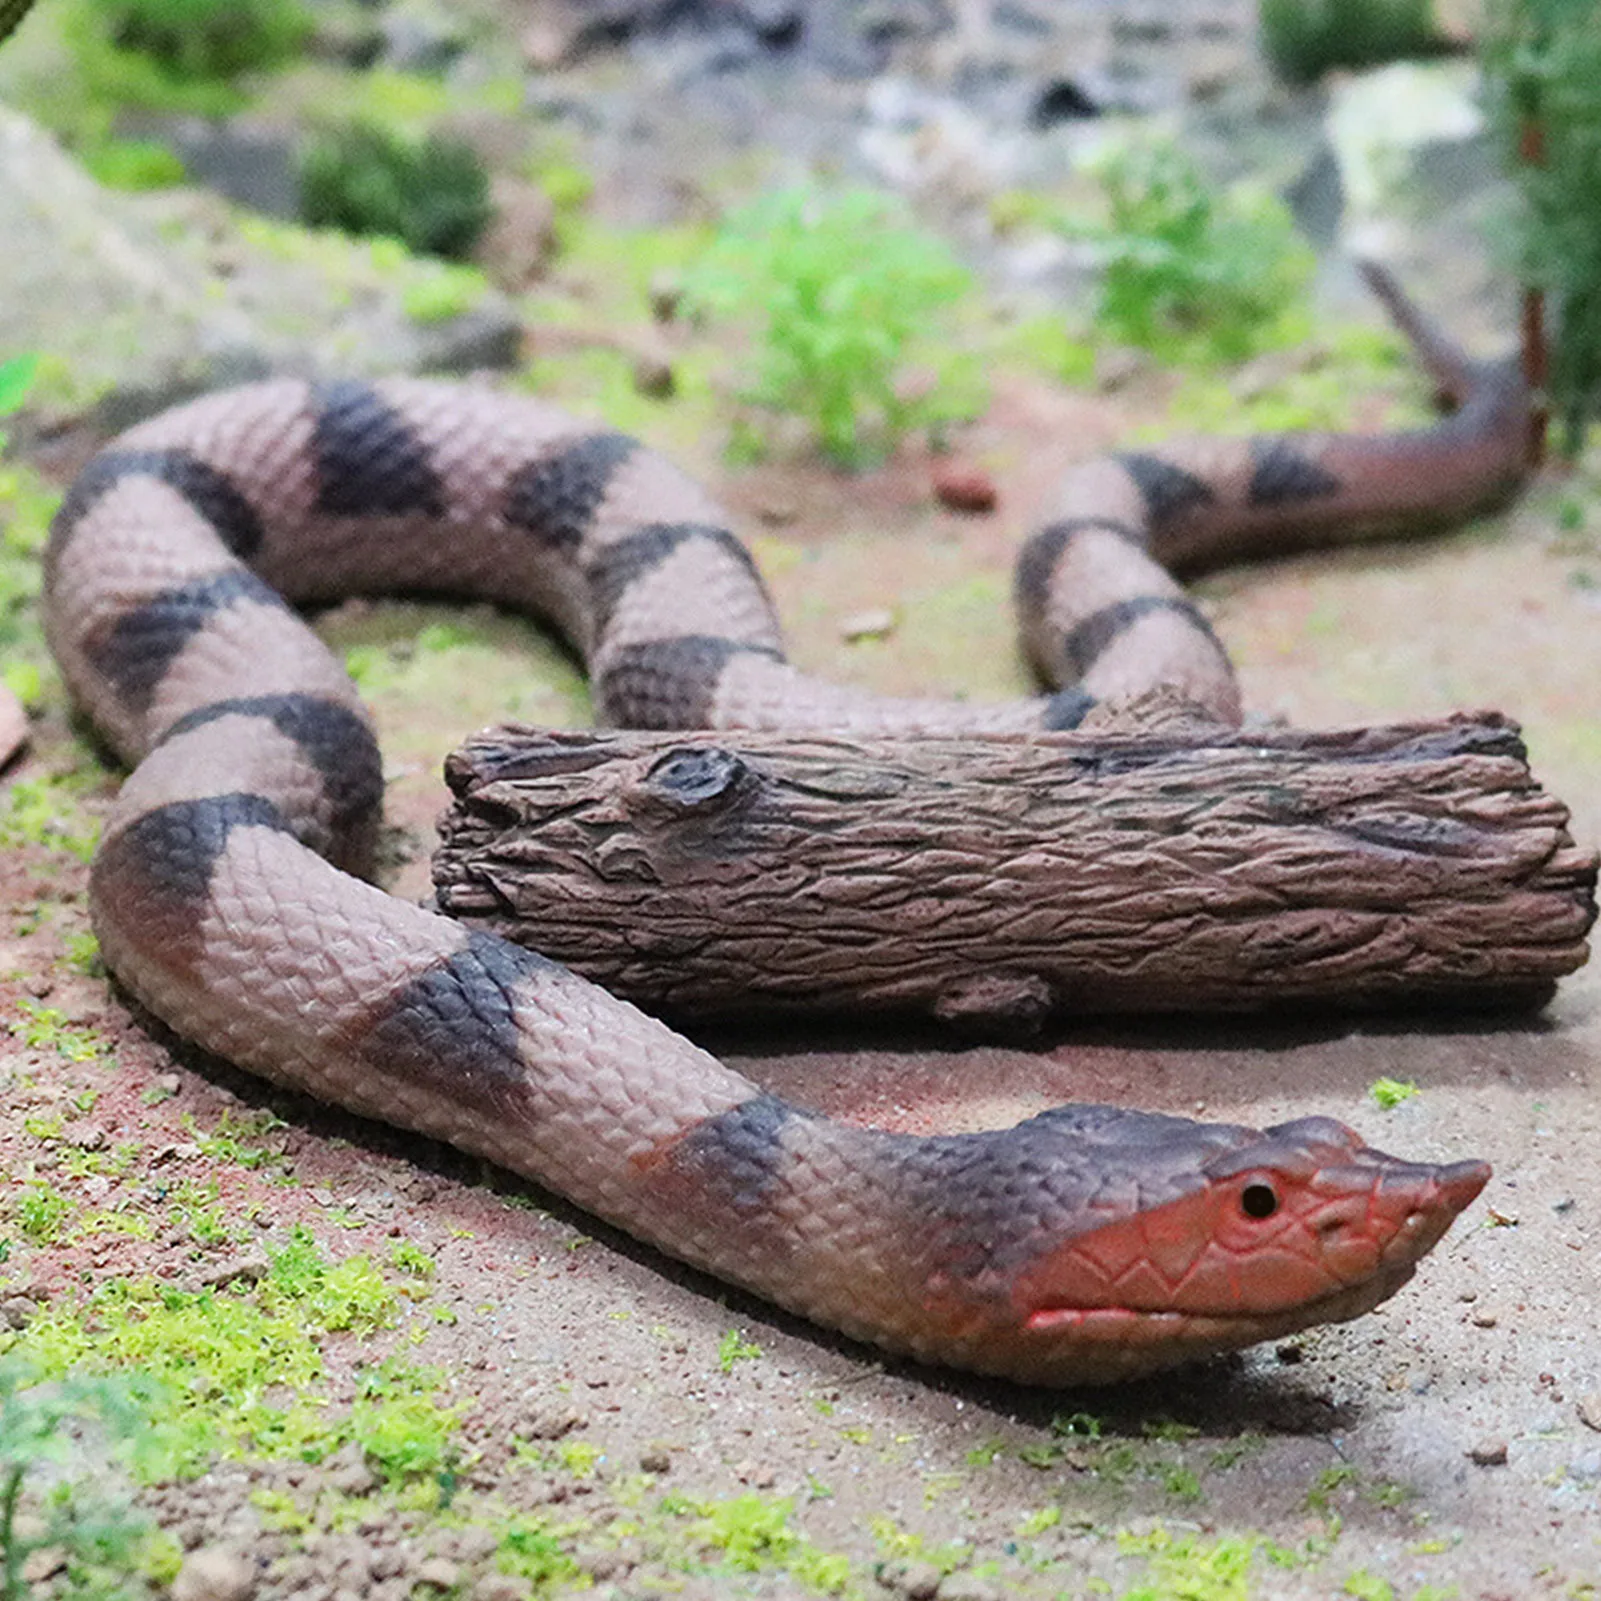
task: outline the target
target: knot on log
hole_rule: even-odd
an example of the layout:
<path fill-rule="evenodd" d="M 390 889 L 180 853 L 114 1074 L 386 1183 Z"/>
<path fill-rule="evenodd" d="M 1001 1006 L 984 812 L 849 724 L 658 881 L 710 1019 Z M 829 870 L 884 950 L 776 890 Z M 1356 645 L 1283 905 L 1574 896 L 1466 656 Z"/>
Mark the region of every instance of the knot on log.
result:
<path fill-rule="evenodd" d="M 668 751 L 650 765 L 634 796 L 646 805 L 660 808 L 676 815 L 713 815 L 726 809 L 740 795 L 750 771 L 743 760 L 733 752 L 719 746 L 685 746 Z"/>

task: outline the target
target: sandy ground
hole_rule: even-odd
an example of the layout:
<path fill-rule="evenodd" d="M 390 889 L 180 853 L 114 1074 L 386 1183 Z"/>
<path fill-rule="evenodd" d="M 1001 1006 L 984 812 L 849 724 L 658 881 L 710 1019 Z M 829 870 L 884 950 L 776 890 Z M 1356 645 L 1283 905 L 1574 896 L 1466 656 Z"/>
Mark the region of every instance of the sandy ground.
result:
<path fill-rule="evenodd" d="M 997 1126 L 1059 1099 L 1103 1099 L 1258 1123 L 1328 1112 L 1405 1155 L 1490 1158 L 1495 1180 L 1406 1291 L 1360 1322 L 1122 1392 L 1043 1394 L 888 1362 L 682 1270 L 542 1195 L 485 1175 L 450 1153 L 280 1097 L 220 1064 L 173 1056 L 92 977 L 60 970 L 60 940 L 81 922 L 82 866 L 17 849 L 3 869 L 14 915 L 0 934 L 7 996 L 40 995 L 114 1041 L 117 1064 L 92 1121 L 152 1152 L 244 1104 L 277 1110 L 283 1182 L 219 1164 L 225 1201 L 259 1206 L 265 1241 L 303 1220 L 343 1254 L 402 1231 L 438 1259 L 434 1296 L 458 1314 L 420 1344 L 474 1396 L 482 1491 L 561 1500 L 496 1478 L 508 1431 L 552 1410 L 597 1452 L 574 1540 L 603 1594 L 803 1594 L 803 1579 L 778 1559 L 696 1573 L 632 1534 L 606 1543 L 639 1479 L 688 1498 L 789 1497 L 791 1525 L 816 1547 L 848 1556 L 855 1593 L 964 1595 L 1582 1597 L 1601 1585 L 1601 1107 L 1601 975 L 1572 977 L 1543 1015 L 1498 1023 L 1475 1020 L 1085 1023 L 1036 1050 L 964 1047 L 940 1038 L 752 1037 L 709 1042 L 773 1088 L 846 1118 L 910 1127 Z M 1239 662 L 1252 708 L 1311 725 L 1495 706 L 1524 721 L 1537 774 L 1572 807 L 1577 839 L 1601 839 L 1601 638 L 1596 535 L 1559 527 L 1566 501 L 1598 520 L 1592 483 L 1543 486 L 1509 519 L 1430 543 L 1310 557 L 1215 577 L 1201 589 Z M 1038 480 L 1063 458 L 1031 449 L 1027 429 L 1092 448 L 1128 420 L 1093 402 L 1037 399 L 1015 416 L 1002 404 L 973 446 L 1001 476 L 1002 514 L 975 521 L 931 511 L 916 463 L 851 486 L 775 470 L 731 486 L 743 510 L 794 506 L 795 521 L 758 539 L 803 660 L 864 679 L 1006 692 L 1023 684 L 1004 613 L 1007 562 Z M 505 711 L 557 720 L 573 714 L 573 669 L 547 645 L 495 622 L 492 653 L 468 667 L 403 674 L 377 697 L 392 768 L 391 817 L 418 836 L 441 803 L 434 764 L 459 730 Z M 260 1545 L 247 1494 L 275 1470 L 228 1471 L 155 1500 L 164 1522 L 192 1545 L 230 1537 L 282 1558 L 295 1542 Z M 30 1258 L 36 1292 L 126 1266 L 105 1244 Z M 301 1566 L 273 1569 L 257 1594 L 334 1595 L 315 1532 L 299 1540 Z M 896 639 L 850 650 L 839 642 L 839 618 L 886 603 L 900 613 Z M 327 627 L 341 643 L 389 638 L 418 608 L 339 614 Z M 1265 1536 L 1299 1554 L 1285 1567 L 1259 1552 L 1242 1577 L 1227 1576 L 1229 1536 Z M 1416 1081 L 1421 1094 L 1386 1112 L 1366 1092 L 1380 1075 Z M 34 1050 L 11 1063 L 42 1081 L 77 1072 Z M 1 1115 L 11 1162 L 26 1156 L 17 1100 Z M 60 718 L 45 725 L 26 777 L 60 750 Z M 42 895 L 57 909 L 32 929 L 20 912 Z M 357 1572 L 349 1594 L 403 1594 Z M 414 859 L 396 882 L 421 894 L 426 866 Z M 153 1106 L 140 1093 L 166 1073 L 173 1097 Z M 730 1330 L 760 1353 L 720 1360 Z M 199 1254 L 171 1241 L 181 1281 Z"/>

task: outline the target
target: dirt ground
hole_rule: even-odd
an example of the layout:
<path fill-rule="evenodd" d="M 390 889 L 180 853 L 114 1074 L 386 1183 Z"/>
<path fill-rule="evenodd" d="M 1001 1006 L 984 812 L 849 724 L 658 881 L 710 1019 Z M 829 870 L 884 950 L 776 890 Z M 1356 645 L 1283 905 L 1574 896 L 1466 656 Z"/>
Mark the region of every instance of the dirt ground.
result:
<path fill-rule="evenodd" d="M 1061 1099 L 1101 1099 L 1256 1123 L 1327 1112 L 1404 1155 L 1490 1158 L 1492 1185 L 1401 1295 L 1359 1322 L 1124 1391 L 1044 1394 L 886 1361 L 677 1267 L 555 1201 L 430 1145 L 333 1115 L 165 1044 L 61 952 L 84 925 L 82 862 L 46 845 L 14 845 L 1 863 L 0 991 L 12 1006 L 31 997 L 109 1042 L 113 1063 L 72 1064 L 47 1046 L 14 1047 L 0 1146 L 9 1173 L 66 1171 L 23 1122 L 92 1082 L 99 1099 L 65 1131 L 139 1147 L 133 1174 L 97 1182 L 102 1205 L 166 1170 L 213 1177 L 239 1230 L 222 1244 L 89 1236 L 12 1254 L 9 1285 L 46 1305 L 100 1274 L 153 1269 L 187 1285 L 255 1239 L 268 1246 L 300 1222 L 340 1256 L 404 1236 L 436 1259 L 431 1301 L 452 1311 L 417 1334 L 419 1357 L 447 1365 L 477 1459 L 457 1518 L 378 1508 L 360 1539 L 400 1542 L 415 1567 L 348 1566 L 342 1534 L 315 1522 L 286 1535 L 250 1499 L 265 1484 L 305 1498 L 308 1470 L 246 1460 L 146 1500 L 187 1547 L 227 1542 L 274 1561 L 257 1595 L 496 1595 L 487 1560 L 457 1526 L 510 1505 L 559 1506 L 582 1581 L 616 1595 L 802 1594 L 819 1582 L 776 1537 L 741 1563 L 726 1545 L 688 1558 L 640 1510 L 642 1496 L 780 1502 L 804 1546 L 848 1558 L 847 1592 L 981 1600 L 985 1595 L 1579 1597 L 1601 1591 L 1601 974 L 1581 971 L 1539 1017 L 1083 1023 L 1035 1050 L 962 1046 L 940 1036 L 750 1035 L 707 1041 L 769 1087 L 843 1118 L 909 1128 L 999 1126 Z M 1543 484 L 1510 516 L 1437 541 L 1315 555 L 1216 576 L 1200 586 L 1256 711 L 1319 726 L 1496 706 L 1524 722 L 1536 774 L 1572 807 L 1576 839 L 1601 839 L 1601 515 L 1591 479 Z M 803 663 L 879 684 L 1002 694 L 1024 687 L 1005 604 L 1010 556 L 1048 475 L 1117 436 L 1137 402 L 1005 394 L 967 449 L 999 478 L 1000 512 L 972 519 L 932 509 L 919 460 L 853 482 L 774 467 L 723 484 L 755 537 Z M 584 715 L 572 664 L 531 630 L 481 618 L 465 652 L 402 659 L 376 688 L 400 841 L 422 839 L 442 797 L 436 763 L 460 732 L 507 712 L 559 722 Z M 280 1115 L 268 1167 L 248 1167 L 201 1148 L 195 1133 L 262 1107 Z M 325 625 L 339 645 L 379 645 L 447 610 L 347 607 Z M 506 1453 L 513 1434 L 587 1442 L 586 1472 L 517 1475 Z M 68 734 L 55 710 L 12 782 L 61 764 Z M 899 619 L 888 641 L 843 645 L 840 619 L 882 605 Z M 324 1347 L 336 1390 L 369 1350 L 353 1335 Z M 1422 1093 L 1386 1111 L 1367 1092 L 1379 1076 L 1415 1081 Z M 392 888 L 423 894 L 426 851 L 405 863 Z M 415 1564 L 437 1547 L 455 1567 L 421 1580 Z"/>

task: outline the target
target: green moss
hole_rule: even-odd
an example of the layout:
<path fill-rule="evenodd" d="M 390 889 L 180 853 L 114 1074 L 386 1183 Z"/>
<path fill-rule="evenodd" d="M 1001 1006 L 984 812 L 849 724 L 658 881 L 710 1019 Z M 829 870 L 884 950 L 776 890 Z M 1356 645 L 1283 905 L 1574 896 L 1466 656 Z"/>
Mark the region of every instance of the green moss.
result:
<path fill-rule="evenodd" d="M 720 1553 L 727 1566 L 735 1571 L 753 1573 L 773 1569 L 786 1572 L 808 1588 L 831 1594 L 843 1589 L 851 1575 L 848 1558 L 819 1550 L 789 1525 L 794 1508 L 790 1497 L 769 1499 L 753 1493 L 721 1501 L 702 1502 L 692 1508 L 699 1514 L 689 1533 L 704 1546 Z"/>
<path fill-rule="evenodd" d="M 505 1521 L 496 1555 L 496 1565 L 501 1572 L 529 1580 L 541 1593 L 578 1578 L 580 1571 L 576 1562 L 545 1520 L 531 1514 L 517 1514 Z"/>
<path fill-rule="evenodd" d="M 746 1339 L 742 1329 L 731 1328 L 726 1331 L 719 1344 L 719 1366 L 725 1374 L 731 1372 L 738 1362 L 757 1360 L 763 1355 L 761 1345 Z"/>
<path fill-rule="evenodd" d="M 165 145 L 149 140 L 107 139 L 92 144 L 83 151 L 82 159 L 91 176 L 104 186 L 129 191 L 143 191 L 171 187 L 185 182 L 186 171 L 182 160 Z"/>
<path fill-rule="evenodd" d="M 86 863 L 92 856 L 99 837 L 99 822 L 83 812 L 78 798 L 87 786 L 86 776 L 76 771 L 33 779 L 21 779 L 11 784 L 0 809 L 0 844 L 14 845 L 27 843 L 65 852 Z"/>
<path fill-rule="evenodd" d="M 409 319 L 423 325 L 441 323 L 466 314 L 479 305 L 489 291 L 488 283 L 482 272 L 470 266 L 444 265 L 408 286 L 402 291 L 402 309 Z"/>
<path fill-rule="evenodd" d="M 1251 1601 L 1254 1592 L 1253 1569 L 1258 1553 L 1294 1557 L 1257 1535 L 1235 1535 L 1209 1540 L 1187 1531 L 1175 1531 L 1164 1527 L 1138 1534 L 1123 1532 L 1116 1539 L 1123 1553 L 1148 1559 L 1147 1579 L 1122 1593 L 1122 1601 Z"/>
<path fill-rule="evenodd" d="M 101 1059 L 109 1052 L 106 1044 L 91 1031 L 73 1028 L 63 1012 L 29 999 L 22 999 L 16 1004 L 22 1017 L 7 1024 L 11 1033 L 31 1048 L 52 1050 L 67 1060 L 80 1063 Z"/>
<path fill-rule="evenodd" d="M 48 1246 L 56 1243 L 63 1237 L 67 1220 L 76 1211 L 73 1203 L 43 1181 L 34 1181 L 24 1186 L 21 1196 L 12 1203 L 11 1212 L 20 1233 L 35 1246 Z"/>
<path fill-rule="evenodd" d="M 1369 1097 L 1382 1109 L 1390 1110 L 1419 1095 L 1421 1091 L 1415 1082 L 1398 1080 L 1393 1078 L 1381 1077 L 1370 1084 L 1368 1090 Z"/>
<path fill-rule="evenodd" d="M 269 1272 L 260 1284 L 190 1291 L 149 1279 L 107 1278 L 79 1301 L 64 1296 L 44 1309 L 23 1329 L 0 1339 L 0 1346 L 27 1360 L 44 1378 L 73 1374 L 139 1373 L 152 1383 L 143 1418 L 152 1444 L 151 1471 L 159 1475 L 199 1473 L 219 1454 L 321 1458 L 353 1440 L 387 1481 L 433 1487 L 451 1463 L 459 1410 L 439 1402 L 440 1373 L 386 1359 L 366 1371 L 348 1408 L 330 1403 L 320 1347 L 332 1332 L 366 1335 L 393 1322 L 401 1291 L 389 1285 L 366 1256 L 330 1263 L 302 1229 L 270 1256 Z M 61 1235 L 67 1216 L 64 1200 L 36 1185 L 21 1203 L 34 1209 L 17 1224 L 30 1238 Z"/>
<path fill-rule="evenodd" d="M 280 1163 L 282 1159 L 274 1145 L 261 1143 L 270 1135 L 286 1126 L 283 1120 L 267 1110 L 236 1115 L 225 1111 L 210 1131 L 202 1131 L 192 1115 L 186 1113 L 181 1122 L 202 1154 L 208 1158 L 252 1170 L 260 1169 Z"/>

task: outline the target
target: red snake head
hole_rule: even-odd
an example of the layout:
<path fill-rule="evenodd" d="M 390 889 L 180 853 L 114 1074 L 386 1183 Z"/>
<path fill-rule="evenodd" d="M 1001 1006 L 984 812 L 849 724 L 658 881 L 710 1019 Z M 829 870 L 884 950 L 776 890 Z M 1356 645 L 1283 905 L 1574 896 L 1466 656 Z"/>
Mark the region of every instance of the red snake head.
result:
<path fill-rule="evenodd" d="M 1438 1166 L 1408 1162 L 1369 1148 L 1353 1130 L 1329 1118 L 1307 1118 L 1260 1131 L 1102 1108 L 1064 1108 L 1041 1119 L 1036 1155 L 1069 1119 L 1077 1148 L 1093 1143 L 1093 1185 L 1086 1189 L 1082 1156 L 1065 1184 L 1042 1163 L 1027 1243 L 1009 1253 L 1005 1273 L 935 1271 L 932 1299 L 968 1328 L 993 1370 L 1044 1382 L 1092 1382 L 1138 1374 L 1365 1312 L 1395 1292 L 1487 1182 L 1490 1168 L 1477 1160 Z"/>

